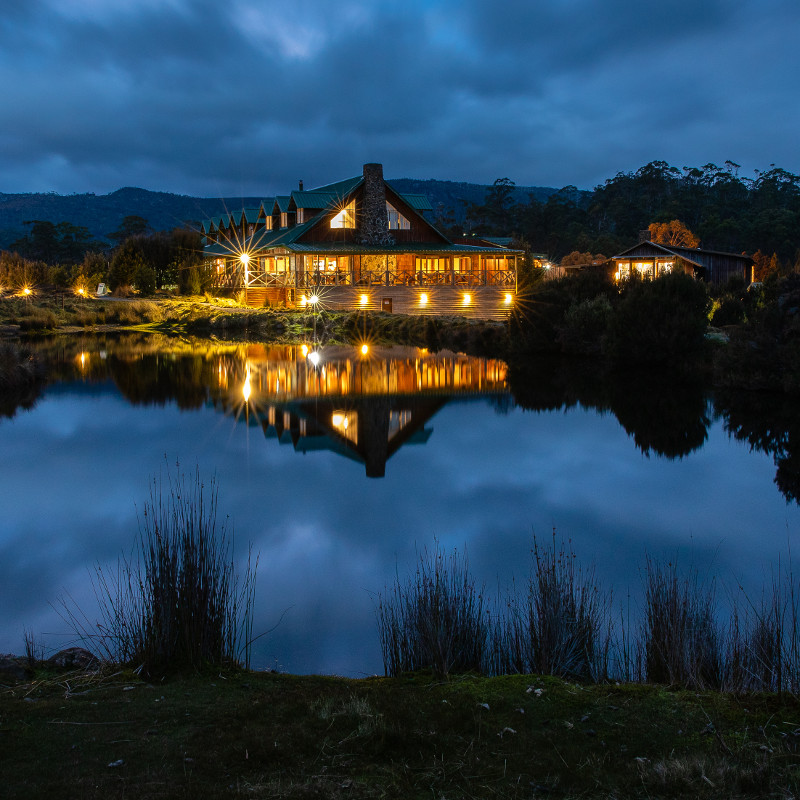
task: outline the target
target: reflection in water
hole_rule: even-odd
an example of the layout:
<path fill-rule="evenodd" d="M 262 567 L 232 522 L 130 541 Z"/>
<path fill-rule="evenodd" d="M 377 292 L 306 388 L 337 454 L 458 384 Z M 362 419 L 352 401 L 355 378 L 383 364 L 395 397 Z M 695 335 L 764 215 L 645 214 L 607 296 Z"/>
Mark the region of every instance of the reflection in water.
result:
<path fill-rule="evenodd" d="M 663 371 L 649 372 L 619 373 L 609 376 L 587 362 L 544 359 L 509 371 L 510 388 L 520 407 L 539 411 L 565 409 L 577 404 L 603 412 L 612 412 L 640 450 L 648 457 L 651 453 L 671 459 L 684 457 L 703 446 L 707 438 L 710 419 L 705 387 L 699 376 L 673 375 Z"/>
<path fill-rule="evenodd" d="M 704 446 L 712 420 L 708 390 L 699 376 L 661 372 L 606 375 L 590 362 L 543 359 L 507 368 L 504 362 L 408 347 L 373 348 L 367 353 L 352 347 L 231 343 L 140 335 L 113 339 L 58 340 L 39 346 L 51 365 L 51 380 L 113 381 L 132 404 L 175 404 L 182 409 L 212 407 L 249 425 L 261 427 L 265 436 L 304 454 L 325 449 L 364 464 L 367 476 L 384 477 L 387 460 L 404 445 L 425 444 L 433 431 L 426 423 L 452 398 L 489 398 L 497 408 L 514 403 L 527 410 L 550 411 L 577 406 L 612 413 L 644 454 L 680 459 Z M 754 393 L 726 393 L 715 401 L 715 413 L 724 417 L 729 434 L 774 457 L 777 470 L 775 482 L 788 500 L 800 500 L 800 427 L 792 398 Z M 4 401 L 3 412 L 12 414 L 17 403 L 28 408 L 36 396 Z"/>
<path fill-rule="evenodd" d="M 786 395 L 755 392 L 721 392 L 715 400 L 717 412 L 724 417 L 726 430 L 739 441 L 746 441 L 752 449 L 771 455 L 777 468 L 774 481 L 788 501 L 800 502 L 800 419 L 796 398 Z"/>

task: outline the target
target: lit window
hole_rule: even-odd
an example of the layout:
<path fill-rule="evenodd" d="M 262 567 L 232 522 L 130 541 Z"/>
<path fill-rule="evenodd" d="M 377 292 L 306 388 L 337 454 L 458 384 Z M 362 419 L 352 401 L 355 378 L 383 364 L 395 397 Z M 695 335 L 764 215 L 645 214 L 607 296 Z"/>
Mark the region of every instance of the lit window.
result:
<path fill-rule="evenodd" d="M 333 229 L 355 229 L 355 201 L 353 201 L 336 214 L 331 220 L 330 227 Z"/>
<path fill-rule="evenodd" d="M 281 228 L 285 228 L 288 227 L 288 212 L 281 212 L 280 216 L 280 220 Z"/>
<path fill-rule="evenodd" d="M 401 214 L 387 201 L 386 205 L 388 220 L 388 228 L 391 230 L 410 230 L 410 222 Z"/>

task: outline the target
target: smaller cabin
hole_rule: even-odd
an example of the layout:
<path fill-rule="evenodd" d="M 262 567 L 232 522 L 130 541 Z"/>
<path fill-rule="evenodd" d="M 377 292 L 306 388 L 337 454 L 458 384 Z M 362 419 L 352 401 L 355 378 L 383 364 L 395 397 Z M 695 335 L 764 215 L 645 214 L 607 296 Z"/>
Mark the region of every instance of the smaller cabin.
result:
<path fill-rule="evenodd" d="M 716 285 L 726 284 L 732 277 L 740 277 L 749 283 L 752 278 L 753 259 L 745 254 L 736 254 L 685 247 L 659 244 L 651 241 L 641 241 L 636 245 L 613 257 L 613 278 L 617 281 L 623 280 L 636 276 L 643 279 L 651 280 L 676 270 L 681 270 L 694 277 Z"/>

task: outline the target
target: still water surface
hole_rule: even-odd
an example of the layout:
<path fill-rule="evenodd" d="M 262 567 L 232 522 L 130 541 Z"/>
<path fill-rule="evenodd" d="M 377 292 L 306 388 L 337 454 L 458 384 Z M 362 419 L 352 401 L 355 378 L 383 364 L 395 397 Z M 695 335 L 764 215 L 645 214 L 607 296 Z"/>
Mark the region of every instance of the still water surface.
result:
<path fill-rule="evenodd" d="M 396 575 L 412 569 L 416 550 L 437 541 L 445 548 L 466 548 L 473 573 L 491 588 L 527 577 L 533 533 L 548 540 L 554 527 L 623 603 L 639 595 L 644 554 L 672 558 L 718 577 L 722 596 L 739 582 L 755 594 L 800 533 L 800 511 L 796 503 L 798 426 L 793 406 L 779 401 L 769 417 L 765 398 L 712 398 L 701 386 L 642 379 L 599 385 L 580 367 L 567 372 L 551 365 L 533 365 L 524 375 L 510 374 L 503 362 L 407 348 L 374 348 L 366 355 L 349 348 L 322 348 L 319 361 L 299 346 L 238 345 L 143 337 L 62 342 L 45 346 L 52 368 L 46 387 L 0 419 L 0 652 L 21 652 L 23 629 L 29 629 L 52 650 L 75 642 L 57 611 L 60 597 L 68 596 L 92 618 L 95 605 L 91 576 L 95 564 L 112 564 L 131 548 L 152 478 L 180 461 L 181 469 L 218 477 L 220 510 L 231 517 L 237 559 L 245 559 L 249 541 L 260 555 L 254 632 L 278 627 L 254 646 L 254 666 L 302 673 L 369 674 L 383 672 L 373 614 L 377 596 Z"/>

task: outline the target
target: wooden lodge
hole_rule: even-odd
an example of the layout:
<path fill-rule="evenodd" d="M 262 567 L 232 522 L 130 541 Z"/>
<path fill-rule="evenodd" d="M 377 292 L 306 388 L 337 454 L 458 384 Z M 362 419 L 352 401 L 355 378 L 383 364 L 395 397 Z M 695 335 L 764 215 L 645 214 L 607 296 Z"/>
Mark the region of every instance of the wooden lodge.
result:
<path fill-rule="evenodd" d="M 731 277 L 742 277 L 748 284 L 752 279 L 753 258 L 744 254 L 737 254 L 705 250 L 694 248 L 659 244 L 645 239 L 612 259 L 614 267 L 613 276 L 616 281 L 625 280 L 635 276 L 644 279 L 653 279 L 677 269 L 681 270 L 695 277 L 718 285 L 726 283 Z"/>
<path fill-rule="evenodd" d="M 456 314 L 481 318 L 505 318 L 513 305 L 517 291 L 517 260 L 523 252 L 489 241 L 468 244 L 451 242 L 428 221 L 424 214 L 432 208 L 424 195 L 399 194 L 384 179 L 381 164 L 365 164 L 363 175 L 311 190 L 298 189 L 291 194 L 264 201 L 258 209 L 247 209 L 204 222 L 206 263 L 212 268 L 217 288 L 243 292 L 248 305 L 278 304 L 293 307 L 311 305 L 340 310 L 378 310 L 408 314 Z"/>

